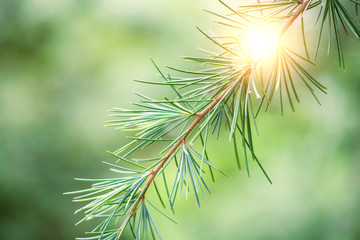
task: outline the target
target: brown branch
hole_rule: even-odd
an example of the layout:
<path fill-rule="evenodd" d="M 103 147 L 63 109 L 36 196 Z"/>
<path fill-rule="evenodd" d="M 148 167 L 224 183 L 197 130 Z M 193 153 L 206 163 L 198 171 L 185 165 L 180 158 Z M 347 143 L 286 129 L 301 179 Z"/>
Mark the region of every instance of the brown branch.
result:
<path fill-rule="evenodd" d="M 281 29 L 279 33 L 280 36 L 285 33 L 295 20 L 304 12 L 306 8 L 309 4 L 312 1 L 310 0 L 301 0 L 303 1 L 299 1 L 299 6 L 294 14 L 285 24 Z"/>
<path fill-rule="evenodd" d="M 194 114 L 196 117 L 195 119 L 187 129 L 186 132 L 174 145 L 166 154 L 164 158 L 154 169 L 149 172 L 150 177 L 146 182 L 144 188 L 142 189 L 141 196 L 136 202 L 131 210 L 126 217 L 119 230 L 120 233 L 125 227 L 130 218 L 134 215 L 137 210 L 139 203 L 145 200 L 145 195 L 149 187 L 158 173 L 171 156 L 176 150 L 185 140 L 200 121 L 214 108 L 233 87 L 237 83 L 239 79 L 236 79 L 217 97 L 203 110 Z M 285 24 L 280 31 L 280 36 L 287 31 L 287 30 L 292 24 L 305 10 L 307 6 L 311 0 L 304 0 L 299 2 L 299 6 L 297 10 L 294 14 Z"/>

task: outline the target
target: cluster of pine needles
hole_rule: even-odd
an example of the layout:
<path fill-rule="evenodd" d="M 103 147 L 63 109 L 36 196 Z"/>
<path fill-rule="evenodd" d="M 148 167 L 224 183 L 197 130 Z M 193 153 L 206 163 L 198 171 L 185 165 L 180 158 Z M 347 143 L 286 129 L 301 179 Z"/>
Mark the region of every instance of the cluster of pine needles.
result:
<path fill-rule="evenodd" d="M 269 0 L 241 6 L 234 8 L 223 2 L 219 1 L 229 13 L 223 14 L 207 11 L 217 17 L 217 22 L 231 33 L 225 36 L 213 36 L 199 29 L 202 34 L 218 47 L 218 53 L 206 51 L 203 57 L 183 57 L 199 64 L 198 71 L 189 71 L 168 66 L 169 74 L 165 73 L 154 63 L 162 81 L 137 81 L 145 84 L 165 85 L 172 89 L 175 98 L 154 99 L 138 93 L 139 101 L 135 103 L 135 109 L 114 108 L 110 111 L 113 119 L 107 123 L 117 129 L 135 132 L 129 138 L 131 142 L 111 153 L 121 164 L 106 163 L 118 177 L 101 179 L 79 179 L 93 183 L 89 189 L 71 192 L 78 195 L 74 198 L 74 202 L 86 202 L 84 206 L 77 211 L 85 215 L 79 223 L 91 219 L 98 223 L 83 239 L 115 240 L 120 238 L 125 228 L 129 229 L 135 239 L 162 239 L 150 212 L 156 211 L 170 220 L 174 221 L 146 196 L 148 189 L 155 191 L 163 208 L 167 205 L 174 213 L 174 204 L 181 195 L 193 194 L 196 204 L 200 206 L 200 194 L 206 196 L 211 194 L 203 176 L 208 172 L 213 180 L 215 172 L 227 175 L 211 163 L 207 151 L 207 143 L 210 136 L 219 137 L 220 132 L 227 131 L 234 148 L 234 158 L 239 169 L 244 167 L 248 174 L 251 161 L 258 165 L 270 183 L 270 179 L 254 152 L 253 135 L 257 131 L 255 119 L 262 112 L 270 107 L 273 99 L 280 99 L 281 113 L 286 100 L 293 111 L 299 99 L 296 85 L 303 83 L 317 101 L 316 91 L 326 93 L 326 88 L 309 73 L 308 67 L 315 65 L 314 61 L 327 33 L 328 41 L 328 52 L 335 46 L 340 67 L 345 68 L 342 39 L 345 34 L 360 38 L 360 28 L 356 20 L 360 0 Z M 272 51 L 272 58 L 268 62 L 262 57 L 255 59 L 251 57 L 244 45 L 244 38 L 247 32 L 260 26 L 264 27 L 276 26 L 276 44 Z M 306 37 L 306 25 L 314 29 L 314 19 L 318 34 L 317 44 L 314 48 L 314 57 L 310 55 Z M 297 42 L 301 42 L 303 49 L 302 53 L 296 52 L 283 38 L 289 28 L 295 28 Z M 153 144 L 164 146 L 158 156 L 140 159 L 136 158 L 138 152 L 145 151 Z M 166 170 L 170 167 L 176 172 L 171 177 Z M 353 6 L 355 11 L 351 13 L 346 9 Z M 241 151 L 243 156 L 238 156 Z"/>

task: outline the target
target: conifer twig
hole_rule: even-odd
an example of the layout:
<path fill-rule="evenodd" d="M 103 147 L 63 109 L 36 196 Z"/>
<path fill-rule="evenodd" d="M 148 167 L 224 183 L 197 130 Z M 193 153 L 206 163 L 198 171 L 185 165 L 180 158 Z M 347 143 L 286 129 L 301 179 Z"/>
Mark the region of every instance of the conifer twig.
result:
<path fill-rule="evenodd" d="M 154 169 L 150 171 L 149 177 L 145 184 L 145 187 L 142 189 L 143 193 L 142 197 L 137 200 L 135 204 L 131 210 L 120 228 L 120 231 L 126 227 L 126 223 L 137 210 L 140 201 L 144 201 L 145 194 L 153 180 L 160 170 L 165 164 L 170 157 L 177 149 L 180 145 L 182 143 L 186 140 L 187 137 L 196 126 L 211 110 L 215 106 L 223 99 L 227 92 L 231 90 L 238 80 L 234 80 L 225 90 L 208 105 L 205 109 L 200 112 L 195 113 L 196 118 L 188 128 L 185 133 L 174 145 L 166 154 L 164 158 Z M 293 16 L 285 23 L 279 34 L 281 37 L 291 25 L 305 10 L 307 6 L 311 0 L 305 0 L 301 2 L 299 7 Z"/>
<path fill-rule="evenodd" d="M 144 197 L 148 188 L 153 181 L 155 177 L 170 157 L 177 149 L 180 145 L 182 143 L 186 140 L 187 137 L 196 126 L 213 108 L 215 106 L 220 102 L 229 90 L 231 90 L 238 80 L 234 80 L 232 84 L 231 84 L 217 97 L 203 110 L 194 114 L 196 117 L 195 119 L 186 131 L 185 135 L 180 138 L 174 145 L 166 154 L 164 158 L 154 169 L 150 171 L 149 178 L 145 184 L 145 186 L 142 191 L 143 191 L 143 197 L 138 199 L 134 206 L 129 213 L 127 217 L 123 223 L 120 229 L 124 228 L 126 224 L 126 221 L 135 213 L 140 202 L 140 201 L 144 201 Z"/>
<path fill-rule="evenodd" d="M 169 86 L 177 96 L 172 99 L 166 98 L 158 100 L 136 93 L 141 99 L 133 104 L 140 108 L 134 110 L 113 108 L 111 116 L 118 119 L 108 121 L 108 126 L 113 126 L 121 130 L 136 131 L 136 136 L 129 136 L 130 142 L 110 154 L 131 167 L 126 167 L 108 163 L 111 171 L 121 174 L 121 177 L 98 179 L 78 179 L 93 182 L 90 188 L 69 193 L 82 195 L 74 197 L 75 202 L 88 202 L 76 212 L 83 211 L 85 215 L 78 223 L 94 218 L 104 219 L 89 234 L 97 235 L 80 239 L 119 240 L 127 224 L 136 240 L 144 236 L 148 239 L 156 239 L 161 237 L 149 212 L 148 205 L 170 220 L 175 222 L 146 198 L 146 194 L 152 184 L 161 204 L 166 206 L 158 187 L 156 178 L 161 175 L 172 212 L 176 196 L 185 191 L 186 199 L 192 186 L 196 204 L 200 206 L 198 192 L 211 193 L 202 176 L 204 163 L 208 165 L 212 180 L 215 181 L 212 169 L 224 173 L 209 162 L 207 150 L 207 139 L 210 134 L 219 138 L 220 130 L 224 127 L 229 131 L 229 140 L 233 142 L 237 166 L 241 169 L 236 138 L 240 136 L 246 171 L 250 175 L 248 159 L 252 159 L 260 168 L 269 182 L 273 183 L 255 155 L 252 130 L 257 129 L 255 119 L 264 105 L 266 112 L 271 106 L 276 91 L 279 95 L 281 111 L 283 115 L 283 96 L 287 97 L 291 108 L 295 112 L 293 100 L 300 101 L 296 90 L 295 77 L 304 84 L 316 100 L 320 103 L 315 93 L 316 89 L 326 94 L 326 87 L 316 80 L 303 65 L 307 64 L 318 66 L 310 60 L 304 27 L 304 13 L 309 10 L 319 8 L 320 32 L 315 54 L 317 55 L 321 38 L 326 20 L 330 29 L 329 44 L 334 34 L 340 67 L 344 67 L 344 62 L 340 32 L 341 28 L 346 34 L 349 30 L 360 39 L 360 26 L 352 17 L 339 0 L 270 0 L 264 3 L 258 0 L 256 4 L 243 5 L 236 10 L 219 0 L 230 12 L 227 16 L 208 11 L 221 19 L 218 23 L 236 30 L 233 35 L 215 36 L 206 33 L 199 28 L 200 32 L 217 46 L 221 48 L 221 52 L 215 53 L 204 50 L 206 57 L 185 57 L 183 58 L 210 67 L 192 72 L 172 67 L 167 67 L 172 71 L 187 75 L 187 77 L 176 77 L 165 74 L 153 63 L 164 82 L 135 80 L 140 83 Z M 285 45 L 282 37 L 299 17 L 301 17 L 301 33 L 306 56 L 304 57 Z M 128 158 L 136 151 L 157 142 L 164 143 L 170 142 L 160 153 L 160 157 L 142 159 Z M 172 188 L 168 187 L 165 171 L 170 162 L 175 162 L 177 168 Z M 255 52 L 264 44 L 271 48 L 271 61 L 266 61 L 263 52 L 259 57 Z M 274 38 L 268 38 L 261 34 L 256 36 L 263 27 L 270 29 L 274 24 L 277 28 Z M 198 151 L 192 144 L 200 137 L 202 151 Z M 124 218 L 120 228 L 116 226 L 118 218 Z M 256 110 L 253 107 L 254 96 L 258 105 Z M 351 0 L 356 6 L 360 5 L 359 1 Z M 250 52 L 253 44 L 254 53 Z"/>

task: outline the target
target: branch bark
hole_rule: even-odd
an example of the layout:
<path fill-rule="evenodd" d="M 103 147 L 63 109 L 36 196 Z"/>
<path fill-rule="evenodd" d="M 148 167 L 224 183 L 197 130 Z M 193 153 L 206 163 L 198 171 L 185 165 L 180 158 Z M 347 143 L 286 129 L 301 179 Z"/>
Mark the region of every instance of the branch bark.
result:
<path fill-rule="evenodd" d="M 304 12 L 311 1 L 312 0 L 301 0 L 303 1 L 299 2 L 299 6 L 292 17 L 289 19 L 281 29 L 279 33 L 280 35 L 284 34 L 297 18 Z"/>

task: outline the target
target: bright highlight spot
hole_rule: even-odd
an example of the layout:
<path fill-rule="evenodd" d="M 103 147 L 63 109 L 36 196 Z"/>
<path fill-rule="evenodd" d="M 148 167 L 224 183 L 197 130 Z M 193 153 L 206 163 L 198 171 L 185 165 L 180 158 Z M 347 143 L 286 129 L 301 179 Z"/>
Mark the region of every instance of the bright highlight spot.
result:
<path fill-rule="evenodd" d="M 245 49 L 246 55 L 247 55 L 255 61 L 266 57 L 271 55 L 276 47 L 276 32 L 269 28 L 261 27 L 263 28 L 256 28 L 249 31 L 244 37 Z"/>

